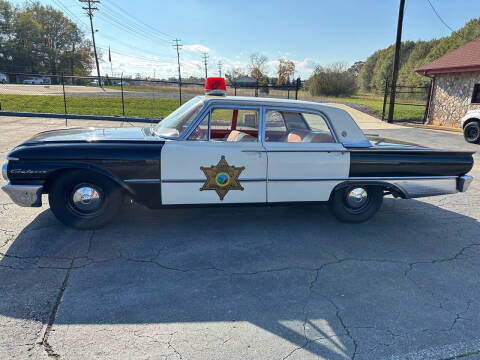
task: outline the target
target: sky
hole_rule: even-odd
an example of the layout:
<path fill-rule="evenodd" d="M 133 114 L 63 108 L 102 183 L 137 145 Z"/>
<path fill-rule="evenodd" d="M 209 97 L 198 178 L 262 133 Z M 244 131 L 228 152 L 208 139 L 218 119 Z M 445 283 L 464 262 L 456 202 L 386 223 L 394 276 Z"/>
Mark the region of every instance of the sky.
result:
<path fill-rule="evenodd" d="M 308 78 L 316 65 L 325 65 L 340 62 L 350 65 L 359 60 L 364 60 L 376 50 L 387 47 L 395 42 L 399 0 L 240 0 L 226 0 L 220 1 L 202 0 L 101 0 L 93 18 L 97 46 L 102 53 L 101 72 L 116 75 L 124 74 L 166 78 L 177 75 L 177 62 L 176 51 L 172 46 L 174 39 L 179 38 L 183 46 L 180 53 L 183 77 L 204 75 L 202 52 L 208 52 L 208 76 L 219 76 L 218 63 L 222 62 L 222 74 L 235 68 L 246 71 L 250 54 L 258 52 L 268 57 L 267 69 L 270 76 L 275 76 L 279 57 L 295 61 L 297 77 Z M 472 18 L 480 16 L 480 0 L 429 0 L 446 25 L 442 23 L 430 6 L 428 0 L 406 0 L 402 40 L 428 40 L 449 35 L 452 29 L 457 30 Z M 89 20 L 79 0 L 39 0 L 42 4 L 51 6 L 63 12 L 82 29 L 87 37 L 91 37 Z M 108 62 L 108 47 L 111 47 L 112 63 Z M 26 2 L 14 0 L 14 4 L 20 6 Z"/>

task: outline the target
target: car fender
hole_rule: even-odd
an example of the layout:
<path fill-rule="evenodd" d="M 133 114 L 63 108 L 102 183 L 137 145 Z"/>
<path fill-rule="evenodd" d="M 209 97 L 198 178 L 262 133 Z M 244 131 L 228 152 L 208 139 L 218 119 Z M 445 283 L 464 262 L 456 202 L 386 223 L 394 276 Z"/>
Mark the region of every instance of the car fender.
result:
<path fill-rule="evenodd" d="M 470 120 L 480 120 L 480 109 L 473 109 L 475 110 L 470 110 L 460 119 L 462 128 L 464 128 L 466 124 L 470 122 Z"/>
<path fill-rule="evenodd" d="M 106 169 L 96 165 L 87 163 L 80 163 L 59 162 L 52 171 L 47 174 L 45 180 L 45 189 L 48 193 L 48 188 L 50 184 L 54 179 L 56 174 L 64 171 L 75 170 L 88 170 L 108 178 L 114 182 L 125 190 L 134 196 L 134 192 L 129 185 L 122 180 L 114 174 Z"/>

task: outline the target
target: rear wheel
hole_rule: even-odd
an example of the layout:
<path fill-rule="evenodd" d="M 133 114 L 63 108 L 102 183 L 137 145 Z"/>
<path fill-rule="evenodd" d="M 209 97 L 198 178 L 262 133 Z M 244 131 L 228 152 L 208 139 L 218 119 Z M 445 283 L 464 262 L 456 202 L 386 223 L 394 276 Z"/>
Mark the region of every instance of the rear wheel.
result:
<path fill-rule="evenodd" d="M 383 199 L 383 189 L 378 187 L 366 186 L 351 186 L 336 190 L 332 195 L 330 201 L 330 207 L 338 219 L 344 222 L 357 223 L 366 221 L 375 215 L 376 212 L 380 209 Z"/>
<path fill-rule="evenodd" d="M 468 123 L 464 128 L 464 137 L 467 142 L 474 143 L 480 143 L 480 122 L 476 121 L 475 121 Z"/>
<path fill-rule="evenodd" d="M 99 227 L 109 222 L 121 207 L 123 199 L 122 189 L 111 180 L 104 176 L 83 170 L 76 170 L 67 172 L 59 176 L 52 185 L 49 190 L 49 199 L 50 207 L 55 216 L 65 225 L 81 229 L 89 229 Z"/>

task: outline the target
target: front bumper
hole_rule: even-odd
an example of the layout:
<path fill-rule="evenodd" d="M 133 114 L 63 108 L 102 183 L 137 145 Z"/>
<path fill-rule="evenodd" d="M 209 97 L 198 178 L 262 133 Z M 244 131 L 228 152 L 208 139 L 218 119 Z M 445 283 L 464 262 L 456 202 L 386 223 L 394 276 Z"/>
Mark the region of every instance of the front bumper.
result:
<path fill-rule="evenodd" d="M 6 184 L 1 188 L 4 192 L 8 194 L 12 201 L 16 204 L 23 207 L 40 207 L 42 204 L 42 196 L 43 186 L 39 185 L 16 185 Z"/>

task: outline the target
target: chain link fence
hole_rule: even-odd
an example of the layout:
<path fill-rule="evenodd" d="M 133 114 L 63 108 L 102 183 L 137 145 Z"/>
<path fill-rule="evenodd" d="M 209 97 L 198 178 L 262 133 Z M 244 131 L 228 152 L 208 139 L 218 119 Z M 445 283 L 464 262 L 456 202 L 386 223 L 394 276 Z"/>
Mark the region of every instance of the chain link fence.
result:
<path fill-rule="evenodd" d="M 0 110 L 6 112 L 65 115 L 65 117 L 79 115 L 108 116 L 126 118 L 153 119 L 161 119 L 173 111 L 182 103 L 195 96 L 204 94 L 204 83 L 183 82 L 145 79 L 136 79 L 105 77 L 100 80 L 96 77 L 73 76 L 15 73 L 7 73 L 7 81 L 0 83 Z M 278 86 L 270 84 L 261 84 L 257 82 L 243 83 L 234 83 L 227 85 L 227 95 L 234 96 L 268 96 L 286 98 L 297 98 L 299 90 L 303 85 L 299 80 L 292 85 L 286 85 Z"/>

